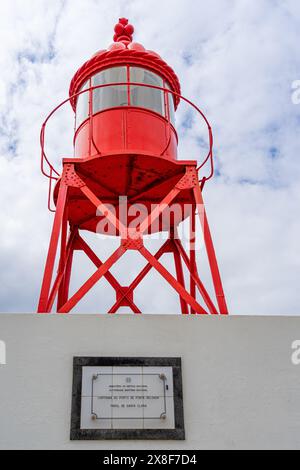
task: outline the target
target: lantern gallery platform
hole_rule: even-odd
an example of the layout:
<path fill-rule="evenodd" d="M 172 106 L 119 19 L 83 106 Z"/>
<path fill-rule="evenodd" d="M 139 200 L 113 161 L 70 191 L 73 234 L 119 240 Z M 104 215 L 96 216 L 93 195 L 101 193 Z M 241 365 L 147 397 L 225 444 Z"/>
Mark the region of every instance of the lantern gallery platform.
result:
<path fill-rule="evenodd" d="M 141 153 L 137 154 L 129 154 L 126 152 L 115 155 L 109 154 L 99 157 L 80 159 L 64 159 L 64 165 L 71 168 L 68 173 L 68 193 L 66 203 L 68 207 L 68 218 L 70 225 L 75 226 L 80 230 L 87 230 L 93 232 L 116 236 L 121 234 L 116 227 L 105 215 L 105 210 L 101 211 L 99 206 L 95 206 L 89 196 L 92 194 L 110 210 L 115 209 L 114 216 L 124 224 L 121 214 L 124 209 L 119 199 L 126 197 L 127 213 L 126 213 L 128 225 L 138 216 L 139 220 L 147 218 L 155 207 L 162 202 L 167 206 L 167 197 L 171 200 L 169 214 L 172 210 L 173 220 L 167 219 L 164 225 L 163 210 L 159 218 L 153 218 L 147 229 L 148 234 L 169 230 L 191 215 L 195 206 L 192 178 L 197 182 L 196 161 L 174 161 Z M 193 173 L 185 188 L 182 183 L 179 190 L 174 189 L 187 172 Z M 62 179 L 59 179 L 54 191 L 54 200 L 56 204 Z M 80 188 L 87 185 L 90 193 L 86 196 Z"/>

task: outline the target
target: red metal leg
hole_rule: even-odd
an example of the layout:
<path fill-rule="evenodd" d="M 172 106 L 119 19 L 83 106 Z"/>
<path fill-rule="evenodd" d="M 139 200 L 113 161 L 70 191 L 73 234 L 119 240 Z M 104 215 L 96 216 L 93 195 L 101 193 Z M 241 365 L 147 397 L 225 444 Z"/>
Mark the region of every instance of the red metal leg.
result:
<path fill-rule="evenodd" d="M 66 303 L 68 299 L 70 282 L 71 276 L 72 267 L 74 251 L 73 245 L 70 250 L 70 253 L 68 257 L 65 269 L 65 273 L 61 284 L 58 293 L 57 308 L 57 312 L 59 311 L 62 306 Z"/>
<path fill-rule="evenodd" d="M 132 282 L 128 287 L 126 290 L 126 294 L 128 294 L 134 290 L 136 288 L 149 272 L 152 268 L 154 266 L 148 262 L 147 264 L 138 275 Z M 168 248 L 170 244 L 170 239 L 168 239 L 159 249 L 155 255 L 154 256 L 158 261 L 162 255 L 168 251 Z M 111 308 L 108 313 L 115 313 L 118 309 L 119 308 L 124 297 L 125 297 L 125 292 L 115 303 Z"/>
<path fill-rule="evenodd" d="M 146 231 L 160 215 L 169 205 L 175 198 L 179 193 L 182 190 L 176 187 L 175 186 L 165 197 L 154 209 L 149 215 L 149 216 L 145 218 L 141 224 L 139 230 L 136 232 L 140 235 L 145 233 Z M 131 234 L 132 237 L 134 237 L 134 234 Z"/>
<path fill-rule="evenodd" d="M 194 278 L 195 274 L 196 260 L 196 254 L 195 250 L 196 238 L 196 234 L 195 230 L 196 226 L 195 221 L 195 210 L 197 210 L 193 207 L 189 222 L 190 222 L 190 241 L 189 239 L 190 247 L 190 293 L 192 297 L 196 299 L 196 284 Z M 190 308 L 190 312 L 191 314 L 195 314 L 195 312 L 191 306 Z"/>
<path fill-rule="evenodd" d="M 101 278 L 111 267 L 124 253 L 127 250 L 121 245 L 98 269 L 80 288 L 64 305 L 60 308 L 59 313 L 66 313 L 70 311 L 87 293 Z"/>
<path fill-rule="evenodd" d="M 139 251 L 147 260 L 164 278 L 178 293 L 183 299 L 187 301 L 187 303 L 193 307 L 197 313 L 206 314 L 208 313 L 201 306 L 185 289 L 167 270 L 145 247 L 141 247 Z"/>
<path fill-rule="evenodd" d="M 74 250 L 78 236 L 78 229 L 71 229 L 67 246 L 65 257 L 65 262 L 61 271 L 63 276 L 61 282 L 59 286 L 57 300 L 57 312 L 63 304 L 67 301 L 68 297 L 70 281 Z"/>
<path fill-rule="evenodd" d="M 218 312 L 204 286 L 199 277 L 196 264 L 195 263 L 193 271 L 189 260 L 188 256 L 183 247 L 180 240 L 174 240 L 175 243 L 185 263 L 185 264 L 189 271 L 191 276 L 197 287 L 199 291 L 199 292 L 208 308 L 209 312 L 212 314 L 218 314 Z"/>
<path fill-rule="evenodd" d="M 54 282 L 50 293 L 48 302 L 47 307 L 47 313 L 50 313 L 51 311 L 57 294 L 62 287 L 64 280 L 66 267 L 68 263 L 70 254 L 73 249 L 73 245 L 74 233 L 70 233 L 68 243 L 66 248 L 65 243 L 62 248 L 61 257 L 59 263 L 59 267 L 56 278 Z M 62 241 L 64 238 L 62 235 Z"/>
<path fill-rule="evenodd" d="M 108 270 L 104 275 L 104 276 L 110 284 L 115 290 L 117 292 L 122 296 L 122 300 L 125 299 L 135 314 L 140 314 L 141 312 L 131 299 L 128 293 L 127 287 L 125 291 L 123 288 L 111 273 Z M 98 257 L 85 241 L 84 241 L 80 236 L 78 240 L 82 249 L 89 258 L 95 265 L 98 268 L 103 265 L 102 261 Z M 123 292 L 125 293 L 123 297 Z"/>
<path fill-rule="evenodd" d="M 180 254 L 176 245 L 172 239 L 172 247 L 174 258 L 177 281 L 185 288 L 185 282 L 182 264 Z M 181 313 L 184 314 L 189 314 L 189 311 L 187 303 L 185 299 L 180 295 L 179 296 L 181 308 Z M 195 298 L 195 296 L 192 297 Z"/>
<path fill-rule="evenodd" d="M 50 241 L 43 279 L 40 296 L 38 307 L 38 313 L 46 313 L 53 272 L 57 249 L 64 212 L 66 199 L 67 195 L 67 187 L 65 183 L 61 181 L 58 197 L 56 210 L 52 232 Z"/>
<path fill-rule="evenodd" d="M 113 224 L 117 231 L 117 235 L 118 233 L 120 234 L 122 238 L 126 238 L 127 233 L 127 229 L 122 223 L 105 204 L 103 204 L 101 200 L 95 196 L 95 194 L 86 186 L 84 186 L 80 188 L 82 192 L 107 219 L 107 220 Z"/>
<path fill-rule="evenodd" d="M 219 309 L 220 314 L 228 314 L 228 310 L 227 307 L 220 274 L 216 257 L 211 235 L 206 213 L 201 192 L 199 185 L 196 185 L 193 190 L 201 225 L 202 227 L 204 239 L 211 272 L 213 281 L 214 288 Z"/>
<path fill-rule="evenodd" d="M 62 222 L 61 229 L 61 242 L 60 257 L 58 270 L 61 271 L 65 264 L 67 252 L 67 243 L 68 223 L 68 209 L 67 205 L 65 205 Z"/>
<path fill-rule="evenodd" d="M 61 246 L 60 251 L 60 255 L 58 267 L 57 274 L 56 278 L 50 293 L 49 299 L 47 305 L 47 313 L 51 312 L 52 308 L 57 292 L 61 285 L 63 279 L 66 261 L 67 253 L 67 242 L 68 220 L 68 209 L 66 204 L 64 210 L 61 228 L 61 240 L 60 244 Z"/>

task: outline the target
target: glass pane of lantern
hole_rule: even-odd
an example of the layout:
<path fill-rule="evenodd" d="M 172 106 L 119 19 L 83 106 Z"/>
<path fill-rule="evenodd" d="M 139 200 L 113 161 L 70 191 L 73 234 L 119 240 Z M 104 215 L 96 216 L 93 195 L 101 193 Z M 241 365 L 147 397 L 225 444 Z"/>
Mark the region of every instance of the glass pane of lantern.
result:
<path fill-rule="evenodd" d="M 175 125 L 175 113 L 174 98 L 172 93 L 167 93 L 168 97 L 169 106 L 169 110 L 170 120 L 173 125 Z M 165 88 L 171 89 L 169 85 L 166 82 L 165 84 Z"/>
<path fill-rule="evenodd" d="M 143 87 L 135 85 L 130 85 L 130 104 L 133 106 L 141 107 L 152 110 L 164 116 L 164 104 L 163 91 L 151 88 Z M 163 82 L 162 78 L 155 74 L 147 70 L 137 67 L 130 67 L 130 82 L 143 83 L 156 86 L 163 87 Z"/>
<path fill-rule="evenodd" d="M 79 95 L 78 95 L 76 107 L 76 130 L 81 124 L 81 123 L 87 119 L 89 115 L 89 92 L 86 92 Z M 80 91 L 84 90 L 89 88 L 89 81 L 87 81 L 80 89 Z"/>
<path fill-rule="evenodd" d="M 93 92 L 93 113 L 101 111 L 105 109 L 121 106 L 128 106 L 127 97 L 127 89 L 126 85 L 121 85 L 119 86 L 112 86 L 95 89 Z M 125 82 L 127 81 L 126 72 L 126 67 L 112 67 L 114 68 L 107 69 L 95 75 L 92 79 L 92 86 L 94 86 L 112 83 Z"/>

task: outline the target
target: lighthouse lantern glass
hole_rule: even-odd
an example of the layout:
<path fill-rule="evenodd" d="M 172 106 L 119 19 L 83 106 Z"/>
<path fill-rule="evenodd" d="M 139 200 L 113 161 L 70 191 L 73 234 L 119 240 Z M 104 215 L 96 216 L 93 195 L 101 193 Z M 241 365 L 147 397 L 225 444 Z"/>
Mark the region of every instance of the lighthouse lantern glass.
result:
<path fill-rule="evenodd" d="M 79 95 L 77 100 L 76 111 L 76 128 L 78 128 L 82 122 L 86 120 L 89 116 L 89 92 L 84 92 Z M 87 90 L 89 87 L 89 81 L 87 81 L 80 89 L 80 91 Z"/>
<path fill-rule="evenodd" d="M 112 86 L 95 89 L 93 92 L 93 113 L 96 113 L 105 109 L 121 106 L 128 106 L 127 89 L 126 85 L 118 85 L 116 86 Z M 104 85 L 111 83 L 121 83 L 127 81 L 126 72 L 126 67 L 114 67 L 100 72 L 92 77 L 92 86 Z"/>
<path fill-rule="evenodd" d="M 163 91 L 154 88 L 146 87 L 135 85 L 130 85 L 130 105 L 140 107 L 152 110 L 164 116 L 164 100 Z M 151 85 L 159 87 L 163 87 L 163 81 L 161 77 L 152 72 L 142 68 L 138 67 L 130 67 L 130 83 L 139 83 Z"/>
<path fill-rule="evenodd" d="M 76 129 L 89 117 L 90 100 L 92 103 L 92 113 L 94 114 L 108 109 L 125 106 L 132 106 L 147 109 L 155 112 L 168 119 L 173 125 L 175 121 L 174 99 L 172 93 L 168 93 L 158 89 L 144 86 L 141 84 L 170 89 L 170 86 L 158 75 L 146 69 L 139 67 L 120 66 L 106 69 L 96 74 L 81 87 L 80 91 L 101 85 L 107 85 L 115 83 L 120 83 L 120 85 L 116 85 L 107 86 L 96 88 L 91 92 L 82 93 L 78 97 L 76 108 Z M 131 85 L 121 85 L 128 82 Z"/>

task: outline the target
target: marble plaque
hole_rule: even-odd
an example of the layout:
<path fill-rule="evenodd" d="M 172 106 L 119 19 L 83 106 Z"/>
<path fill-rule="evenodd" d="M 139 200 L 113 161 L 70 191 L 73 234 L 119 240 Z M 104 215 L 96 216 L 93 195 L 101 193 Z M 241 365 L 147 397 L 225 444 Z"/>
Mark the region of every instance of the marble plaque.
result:
<path fill-rule="evenodd" d="M 74 358 L 74 370 L 73 393 L 71 439 L 160 439 L 184 439 L 181 371 L 181 363 L 180 358 L 84 358 Z"/>

